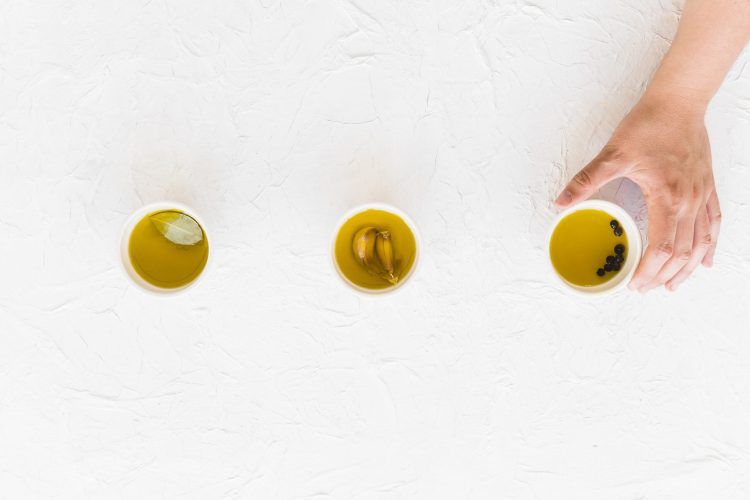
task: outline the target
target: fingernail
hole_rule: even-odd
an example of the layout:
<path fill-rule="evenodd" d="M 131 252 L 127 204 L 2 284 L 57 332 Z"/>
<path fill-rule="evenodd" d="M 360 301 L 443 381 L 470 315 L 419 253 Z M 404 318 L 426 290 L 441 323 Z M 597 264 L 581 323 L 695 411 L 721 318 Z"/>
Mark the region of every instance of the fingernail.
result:
<path fill-rule="evenodd" d="M 672 292 L 676 291 L 678 289 L 679 285 L 678 283 L 668 283 L 667 285 L 667 289 Z"/>
<path fill-rule="evenodd" d="M 639 288 L 638 287 L 638 292 L 642 294 L 648 293 L 647 292 L 651 289 L 647 286 L 643 286 Z"/>
<path fill-rule="evenodd" d="M 572 201 L 572 193 L 568 190 L 564 190 L 558 197 L 555 201 L 555 204 L 559 206 L 564 206 L 568 204 Z"/>
<path fill-rule="evenodd" d="M 627 285 L 630 290 L 637 290 L 638 288 L 637 284 L 636 283 L 631 281 L 628 285 Z"/>

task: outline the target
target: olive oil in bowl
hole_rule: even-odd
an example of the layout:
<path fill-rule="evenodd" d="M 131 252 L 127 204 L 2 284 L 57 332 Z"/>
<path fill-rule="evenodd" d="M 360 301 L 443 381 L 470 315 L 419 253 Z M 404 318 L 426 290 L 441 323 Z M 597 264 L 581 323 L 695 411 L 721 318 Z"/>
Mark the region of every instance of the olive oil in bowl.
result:
<path fill-rule="evenodd" d="M 387 205 L 376 204 L 356 208 L 338 226 L 333 247 L 333 259 L 335 268 L 344 281 L 355 289 L 367 293 L 381 293 L 393 290 L 403 285 L 412 275 L 418 261 L 418 240 L 414 224 L 406 215 Z"/>
<path fill-rule="evenodd" d="M 135 283 L 145 290 L 160 293 L 172 293 L 186 289 L 200 277 L 206 267 L 209 256 L 209 244 L 207 235 L 202 225 L 188 208 L 172 204 L 158 204 L 142 209 L 132 216 L 123 236 L 121 252 L 126 273 Z"/>
<path fill-rule="evenodd" d="M 561 213 L 549 237 L 549 257 L 555 273 L 570 288 L 587 293 L 598 293 L 612 290 L 625 285 L 634 272 L 640 258 L 641 246 L 640 234 L 632 218 L 622 209 L 616 205 L 600 200 L 589 200 Z"/>

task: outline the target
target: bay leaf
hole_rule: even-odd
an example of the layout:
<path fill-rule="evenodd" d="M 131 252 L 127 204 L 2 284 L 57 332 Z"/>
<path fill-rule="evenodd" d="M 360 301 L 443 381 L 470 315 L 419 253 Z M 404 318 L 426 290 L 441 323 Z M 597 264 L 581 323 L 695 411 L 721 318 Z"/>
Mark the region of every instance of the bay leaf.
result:
<path fill-rule="evenodd" d="M 175 244 L 184 245 L 194 245 L 203 240 L 203 232 L 199 224 L 191 217 L 183 213 L 172 211 L 166 211 L 157 213 L 151 216 L 150 220 L 155 227 L 164 237 Z"/>

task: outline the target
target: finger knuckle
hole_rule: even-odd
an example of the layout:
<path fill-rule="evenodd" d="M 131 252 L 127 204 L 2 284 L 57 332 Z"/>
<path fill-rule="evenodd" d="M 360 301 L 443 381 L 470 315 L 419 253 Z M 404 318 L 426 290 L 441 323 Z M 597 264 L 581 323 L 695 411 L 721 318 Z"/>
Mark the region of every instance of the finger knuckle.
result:
<path fill-rule="evenodd" d="M 684 179 L 674 172 L 671 172 L 666 174 L 663 180 L 664 193 L 668 195 L 671 202 L 678 198 L 682 198 L 684 195 L 684 188 L 683 190 Z"/>
<path fill-rule="evenodd" d="M 664 241 L 659 243 L 655 247 L 655 253 L 659 256 L 665 259 L 671 257 L 674 252 L 674 244 L 670 241 Z"/>
<path fill-rule="evenodd" d="M 580 170 L 573 178 L 573 181 L 579 186 L 583 188 L 589 188 L 592 184 L 592 180 L 590 174 L 584 170 Z"/>
<path fill-rule="evenodd" d="M 659 206 L 665 211 L 671 212 L 677 214 L 683 210 L 683 206 L 688 199 L 685 194 L 681 186 L 681 181 L 677 180 L 671 180 L 667 179 L 664 184 L 664 188 L 654 198 L 654 203 Z"/>
<path fill-rule="evenodd" d="M 699 241 L 699 246 L 705 248 L 710 247 L 713 242 L 713 238 L 711 234 L 707 233 L 702 236 Z"/>
<path fill-rule="evenodd" d="M 625 159 L 626 154 L 624 148 L 618 144 L 610 143 L 603 148 L 599 154 L 599 158 L 603 161 L 609 163 L 615 163 Z"/>
<path fill-rule="evenodd" d="M 717 212 L 710 214 L 709 218 L 712 223 L 720 223 L 722 219 L 722 213 L 718 211 Z"/>
<path fill-rule="evenodd" d="M 681 250 L 676 253 L 673 257 L 676 261 L 682 263 L 686 263 L 691 259 L 692 255 L 692 249 L 684 249 L 686 250 Z"/>
<path fill-rule="evenodd" d="M 670 204 L 675 207 L 680 207 L 685 204 L 688 198 L 686 197 L 685 193 L 681 191 L 678 187 L 674 187 L 669 191 L 671 191 Z"/>

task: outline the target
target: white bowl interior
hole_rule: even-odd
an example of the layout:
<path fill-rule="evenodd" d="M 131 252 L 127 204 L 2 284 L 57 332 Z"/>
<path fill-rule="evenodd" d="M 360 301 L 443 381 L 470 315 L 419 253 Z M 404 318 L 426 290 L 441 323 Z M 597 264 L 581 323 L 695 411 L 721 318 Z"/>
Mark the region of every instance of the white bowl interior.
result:
<path fill-rule="evenodd" d="M 642 239 L 637 225 L 631 216 L 621 207 L 613 203 L 602 200 L 588 200 L 570 207 L 559 214 L 555 220 L 548 235 L 547 246 L 548 260 L 553 273 L 557 280 L 570 290 L 589 295 L 610 293 L 625 287 L 632 277 L 640 261 L 642 254 Z M 549 251 L 552 234 L 562 219 L 575 212 L 588 209 L 601 210 L 611 215 L 613 219 L 617 219 L 623 228 L 628 240 L 628 257 L 620 271 L 608 281 L 599 285 L 586 287 L 572 284 L 560 276 L 552 264 Z"/>
<path fill-rule="evenodd" d="M 422 241 L 420 234 L 414 221 L 405 213 L 393 206 L 383 203 L 370 203 L 357 206 L 348 211 L 337 223 L 333 235 L 331 249 L 331 260 L 333 267 L 338 275 L 344 283 L 353 289 L 362 294 L 371 296 L 376 295 L 384 295 L 391 294 L 403 288 L 413 277 L 419 265 Z M 362 287 L 350 281 L 341 270 L 335 258 L 335 246 L 338 233 L 344 223 L 357 214 L 370 209 L 386 211 L 398 216 L 405 222 L 412 232 L 414 236 L 416 244 L 416 253 L 414 262 L 408 273 L 399 280 L 397 285 L 381 289 L 370 289 Z"/>
<path fill-rule="evenodd" d="M 211 261 L 211 241 L 205 223 L 195 211 L 189 207 L 180 203 L 164 201 L 146 205 L 135 211 L 126 221 L 122 232 L 120 244 L 120 259 L 121 267 L 127 277 L 138 289 L 159 296 L 174 296 L 195 286 L 205 274 Z M 194 218 L 199 224 L 209 242 L 208 259 L 201 273 L 191 282 L 181 287 L 173 288 L 162 288 L 145 281 L 135 270 L 130 260 L 128 248 L 130 236 L 136 224 L 149 214 L 163 210 L 176 210 L 184 213 Z"/>

